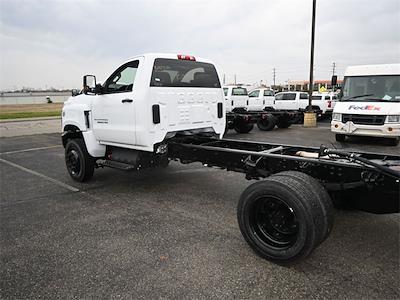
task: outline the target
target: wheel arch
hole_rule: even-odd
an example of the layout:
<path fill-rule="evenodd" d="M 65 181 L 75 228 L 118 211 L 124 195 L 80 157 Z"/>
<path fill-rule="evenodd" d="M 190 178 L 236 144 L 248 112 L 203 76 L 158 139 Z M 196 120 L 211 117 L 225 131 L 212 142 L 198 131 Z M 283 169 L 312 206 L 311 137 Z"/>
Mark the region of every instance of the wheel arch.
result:
<path fill-rule="evenodd" d="M 78 126 L 70 124 L 68 124 L 64 126 L 62 136 L 62 143 L 64 147 L 65 147 L 69 139 L 80 138 L 84 139 L 83 136 L 82 132 Z"/>

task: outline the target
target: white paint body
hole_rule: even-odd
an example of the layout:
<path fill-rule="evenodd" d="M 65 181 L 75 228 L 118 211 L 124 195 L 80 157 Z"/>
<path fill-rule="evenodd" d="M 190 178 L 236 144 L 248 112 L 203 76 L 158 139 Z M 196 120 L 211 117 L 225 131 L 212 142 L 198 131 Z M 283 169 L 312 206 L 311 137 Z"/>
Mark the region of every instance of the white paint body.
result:
<path fill-rule="evenodd" d="M 363 101 L 358 101 L 355 99 L 351 101 L 338 101 L 334 108 L 333 115 L 338 117 L 332 119 L 331 126 L 331 131 L 338 134 L 368 136 L 383 137 L 400 138 L 400 121 L 396 122 L 390 122 L 391 116 L 400 116 L 400 102 L 379 101 L 366 99 Z M 382 65 L 376 65 L 354 66 L 348 67 L 345 73 L 345 79 L 353 77 L 369 77 L 378 75 L 389 76 L 400 76 L 400 64 L 386 64 Z M 349 115 L 354 116 L 382 116 L 384 119 L 384 125 L 368 125 L 358 124 L 352 121 L 348 121 L 344 122 L 344 117 Z M 400 95 L 395 98 L 400 101 Z M 359 89 L 362 90 L 362 85 Z"/>
<path fill-rule="evenodd" d="M 155 59 L 158 58 L 177 59 L 177 54 L 145 54 L 131 59 L 120 66 L 128 62 L 139 61 L 133 86 L 132 91 L 98 95 L 84 94 L 74 97 L 70 97 L 64 104 L 62 115 L 62 127 L 64 131 L 67 125 L 77 126 L 83 134 L 89 154 L 95 157 L 104 157 L 107 145 L 122 147 L 150 152 L 154 152 L 154 145 L 163 141 L 168 135 L 172 135 L 177 132 L 190 130 L 213 131 L 222 138 L 225 128 L 225 110 L 223 105 L 223 117 L 217 118 L 217 103 L 224 103 L 223 88 L 183 87 L 166 87 L 150 86 L 151 76 Z M 160 115 L 161 123 L 153 124 L 152 109 L 153 104 L 158 104 L 160 108 Z M 89 128 L 86 124 L 84 111 L 89 111 Z M 213 64 L 209 60 L 196 57 L 196 61 Z M 125 98 L 134 101 L 122 103 Z"/>
<path fill-rule="evenodd" d="M 238 108 L 248 109 L 248 104 L 249 98 L 247 94 L 243 95 L 234 95 L 233 92 L 235 88 L 242 88 L 239 86 L 225 86 L 223 87 L 225 99 L 225 104 L 226 112 L 232 112 L 233 109 Z"/>
<path fill-rule="evenodd" d="M 275 98 L 274 93 L 272 90 L 265 88 L 257 88 L 259 89 L 255 89 L 249 93 L 249 101 L 248 110 L 251 111 L 256 111 L 263 110 L 266 108 L 274 108 Z"/>
<path fill-rule="evenodd" d="M 275 97 L 275 101 L 274 108 L 277 110 L 294 110 L 305 109 L 308 105 L 308 95 L 306 92 L 288 91 L 286 92 L 281 92 L 276 94 Z"/>

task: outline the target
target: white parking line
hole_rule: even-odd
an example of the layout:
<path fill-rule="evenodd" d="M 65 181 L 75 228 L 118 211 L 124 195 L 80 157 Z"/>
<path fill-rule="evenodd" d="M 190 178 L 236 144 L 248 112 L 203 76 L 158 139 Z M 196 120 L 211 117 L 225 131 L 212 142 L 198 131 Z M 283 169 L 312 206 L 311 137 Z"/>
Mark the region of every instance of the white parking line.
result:
<path fill-rule="evenodd" d="M 54 148 L 62 147 L 62 145 L 54 145 L 52 146 L 42 147 L 26 149 L 12 151 L 4 152 L 0 153 L 0 155 L 10 154 L 19 153 L 34 151 L 41 150 L 49 149 Z"/>
<path fill-rule="evenodd" d="M 0 162 L 2 162 L 9 165 L 33 175 L 35 175 L 44 179 L 60 186 L 73 192 L 79 192 L 79 189 L 52 178 L 45 175 L 19 165 L 4 159 L 0 158 Z"/>

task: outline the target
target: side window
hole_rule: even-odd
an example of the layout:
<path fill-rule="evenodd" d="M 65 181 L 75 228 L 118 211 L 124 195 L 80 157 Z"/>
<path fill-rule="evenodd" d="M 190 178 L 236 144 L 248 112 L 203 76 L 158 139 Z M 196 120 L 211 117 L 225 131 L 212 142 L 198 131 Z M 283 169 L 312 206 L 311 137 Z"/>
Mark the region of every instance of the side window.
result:
<path fill-rule="evenodd" d="M 248 96 L 251 97 L 259 97 L 260 90 L 259 92 L 259 90 L 255 90 L 251 92 L 250 92 Z"/>
<path fill-rule="evenodd" d="M 264 90 L 264 96 L 274 96 L 274 92 L 270 90 Z"/>
<path fill-rule="evenodd" d="M 322 100 L 322 96 L 313 95 L 312 98 L 312 100 Z"/>
<path fill-rule="evenodd" d="M 296 93 L 284 93 L 283 96 L 283 100 L 295 100 L 296 98 Z"/>
<path fill-rule="evenodd" d="M 307 93 L 301 93 L 300 95 L 300 99 L 308 99 L 309 98 Z"/>
<path fill-rule="evenodd" d="M 139 61 L 132 61 L 122 66 L 113 73 L 107 80 L 104 87 L 105 93 L 114 93 L 127 92 L 132 91 L 135 78 L 139 63 Z"/>
<path fill-rule="evenodd" d="M 283 94 L 276 94 L 275 96 L 275 100 L 283 100 Z"/>
<path fill-rule="evenodd" d="M 330 95 L 327 95 L 325 96 L 325 100 L 328 100 L 326 101 L 331 100 L 331 96 Z"/>
<path fill-rule="evenodd" d="M 227 96 L 228 94 L 228 88 L 223 88 L 224 94 L 224 96 Z"/>

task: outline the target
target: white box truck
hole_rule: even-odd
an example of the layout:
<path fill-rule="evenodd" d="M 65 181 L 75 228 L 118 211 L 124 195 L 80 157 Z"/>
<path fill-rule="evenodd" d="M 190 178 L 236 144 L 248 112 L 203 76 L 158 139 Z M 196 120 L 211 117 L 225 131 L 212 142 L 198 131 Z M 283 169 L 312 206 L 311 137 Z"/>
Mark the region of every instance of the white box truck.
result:
<path fill-rule="evenodd" d="M 376 65 L 352 66 L 348 67 L 345 73 L 343 87 L 342 91 L 339 97 L 341 98 L 334 108 L 331 125 L 331 131 L 336 134 L 336 140 L 344 143 L 346 136 L 365 136 L 390 138 L 393 145 L 398 145 L 400 136 L 400 64 L 382 64 Z"/>

